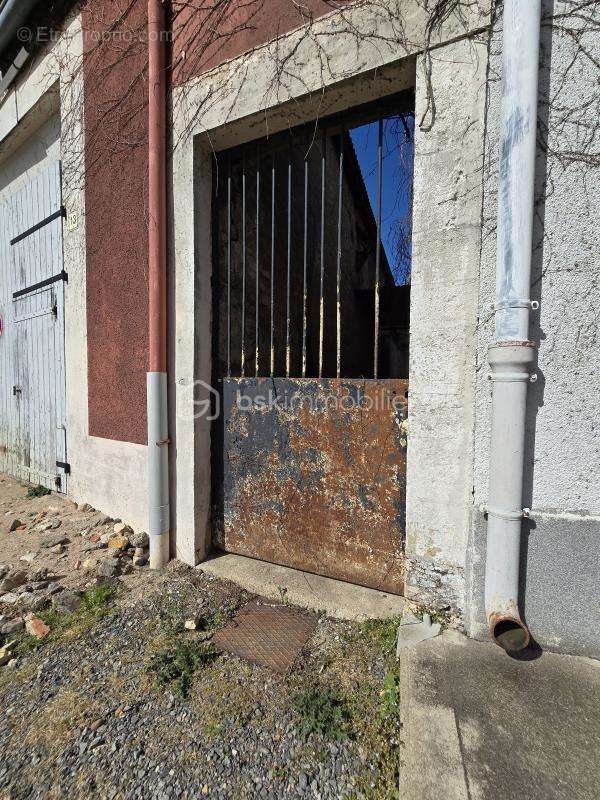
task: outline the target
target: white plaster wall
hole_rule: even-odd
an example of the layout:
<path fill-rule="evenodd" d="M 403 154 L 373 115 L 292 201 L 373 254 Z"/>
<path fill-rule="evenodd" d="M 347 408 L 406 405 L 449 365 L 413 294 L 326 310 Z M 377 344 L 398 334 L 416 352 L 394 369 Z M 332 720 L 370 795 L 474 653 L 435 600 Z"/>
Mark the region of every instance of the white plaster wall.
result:
<path fill-rule="evenodd" d="M 571 37 L 551 27 L 551 16 L 571 10 L 568 2 L 544 0 L 540 71 L 539 144 L 549 130 L 547 153 L 538 150 L 532 289 L 532 298 L 540 301 L 540 310 L 532 315 L 530 337 L 540 342 L 538 358 L 538 382 L 529 389 L 527 460 L 525 468 L 525 504 L 539 510 L 600 514 L 600 371 L 600 340 L 599 336 L 600 274 L 598 269 L 600 186 L 597 155 L 595 168 L 590 155 L 600 152 L 600 136 L 597 130 L 600 107 L 596 64 L 600 58 L 600 44 L 597 33 L 586 33 L 581 40 L 589 55 L 578 51 Z M 495 233 L 500 97 L 501 45 L 501 18 L 492 41 L 485 179 L 484 236 L 482 250 L 480 312 L 482 320 L 478 345 L 478 360 L 481 367 L 478 384 L 475 468 L 477 505 L 487 501 L 490 392 L 486 379 L 487 349 L 493 333 L 493 321 L 488 310 L 494 291 L 496 238 Z M 583 26 L 575 18 L 568 25 Z"/>
<path fill-rule="evenodd" d="M 147 487 L 147 448 L 142 445 L 122 442 L 90 436 L 88 421 L 88 383 L 86 294 L 85 184 L 84 178 L 83 77 L 81 66 L 82 44 L 81 19 L 78 15 L 67 28 L 65 39 L 69 51 L 60 60 L 62 133 L 61 148 L 63 167 L 63 192 L 67 215 L 77 214 L 77 228 L 64 231 L 64 250 L 65 268 L 69 276 L 65 300 L 67 408 L 67 443 L 71 474 L 69 481 L 69 495 L 77 502 L 87 502 L 112 516 L 121 518 L 137 529 L 146 529 L 148 516 Z"/>
<path fill-rule="evenodd" d="M 487 44 L 483 38 L 453 43 L 432 53 L 432 81 L 436 112 L 431 130 L 415 129 L 415 152 L 409 394 L 409 429 L 407 467 L 407 525 L 408 589 L 436 588 L 429 577 L 421 573 L 429 564 L 449 570 L 444 578 L 450 595 L 460 596 L 469 525 L 473 474 L 473 408 L 478 291 Z M 416 119 L 420 118 L 427 104 L 426 83 L 417 82 Z"/>
<path fill-rule="evenodd" d="M 520 606 L 534 637 L 542 646 L 597 656 L 600 652 L 597 621 L 600 578 L 598 539 L 600 532 L 600 386 L 600 341 L 598 335 L 600 295 L 598 207 L 600 199 L 598 119 L 600 111 L 596 65 L 600 56 L 600 42 L 596 32 L 580 33 L 585 18 L 562 17 L 554 28 L 552 18 L 574 10 L 565 0 L 543 0 L 540 58 L 534 242 L 531 298 L 540 302 L 540 310 L 531 314 L 530 337 L 539 342 L 537 382 L 529 386 L 524 477 L 524 506 L 532 508 L 532 520 L 523 525 L 520 571 Z M 487 348 L 493 337 L 493 319 L 488 307 L 494 298 L 495 281 L 498 157 L 502 39 L 502 16 L 494 27 L 490 48 L 479 315 L 475 404 L 474 502 L 472 530 L 467 556 L 468 606 L 465 622 L 471 635 L 486 636 L 483 603 L 486 522 L 480 509 L 487 502 L 491 396 L 487 375 Z M 569 28 L 580 37 L 580 49 L 564 28 Z"/>
<path fill-rule="evenodd" d="M 173 91 L 172 106 L 175 148 L 172 165 L 172 211 L 171 251 L 174 268 L 172 317 L 175 321 L 171 391 L 176 417 L 172 422 L 177 555 L 192 564 L 202 559 L 209 540 L 210 478 L 210 429 L 206 421 L 193 421 L 193 395 L 189 388 L 198 380 L 210 383 L 210 152 L 263 136 L 289 125 L 341 110 L 414 85 L 414 58 L 423 50 L 428 12 L 418 1 L 391 0 L 361 4 L 317 20 L 309 37 L 300 30 L 227 63 Z M 439 344 L 422 329 L 414 343 L 424 351 L 415 376 L 434 420 L 455 423 L 454 446 L 449 441 L 445 454 L 427 468 L 416 463 L 414 477 L 409 470 L 409 485 L 426 476 L 430 491 L 412 495 L 413 532 L 422 531 L 419 520 L 430 519 L 419 548 L 424 550 L 426 537 L 433 531 L 444 556 L 464 563 L 468 513 L 466 490 L 471 475 L 472 455 L 469 407 L 474 356 L 473 321 L 476 314 L 476 288 L 473 277 L 478 261 L 478 232 L 469 229 L 480 222 L 471 146 L 481 155 L 483 93 L 471 90 L 469 80 L 484 84 L 485 48 L 479 43 L 469 44 L 458 41 L 483 29 L 489 23 L 489 0 L 468 4 L 436 30 L 431 44 L 457 40 L 455 45 L 434 51 L 443 113 L 435 127 L 436 149 L 445 148 L 444 135 L 455 135 L 453 155 L 427 165 L 427 140 L 422 140 L 419 183 L 423 200 L 416 194 L 416 209 L 423 208 L 422 221 L 429 217 L 448 222 L 436 232 L 437 242 L 422 259 L 420 277 L 422 293 L 438 289 L 428 281 L 425 260 L 433 259 L 439 276 L 451 274 L 457 263 L 470 291 L 465 311 L 457 297 L 461 280 L 447 281 L 444 296 L 448 297 L 444 331 L 453 340 L 452 356 L 440 363 L 444 375 L 457 363 L 460 372 L 433 388 L 425 376 L 433 360 L 428 353 L 440 354 Z M 454 470 L 451 479 L 459 489 L 459 509 L 448 524 L 441 521 L 448 508 L 447 476 L 440 476 L 435 489 L 430 486 L 435 464 Z M 421 456 L 435 457 L 433 442 L 423 434 Z M 277 62 L 289 57 L 285 78 L 274 80 Z M 423 72 L 417 75 L 418 105 L 423 108 Z M 466 147 L 469 156 L 461 161 L 458 151 Z M 438 323 L 433 306 L 429 311 L 431 321 Z M 459 108 L 459 120 L 454 124 L 451 114 Z M 196 400 L 207 396 L 202 386 Z M 455 406 L 456 414 L 443 411 Z M 421 418 L 422 433 L 427 423 Z"/>

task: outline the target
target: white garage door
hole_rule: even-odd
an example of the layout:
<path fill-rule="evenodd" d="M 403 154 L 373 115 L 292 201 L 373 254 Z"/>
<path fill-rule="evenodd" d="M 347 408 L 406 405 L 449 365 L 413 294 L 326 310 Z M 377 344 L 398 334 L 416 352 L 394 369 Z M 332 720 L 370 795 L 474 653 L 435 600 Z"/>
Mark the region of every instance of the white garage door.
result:
<path fill-rule="evenodd" d="M 61 198 L 60 164 L 56 162 L 46 166 L 25 182 L 0 205 L 0 373 L 2 377 L 0 392 L 0 468 L 22 479 L 65 492 L 68 470 L 66 444 L 64 331 L 64 283 L 67 277 L 63 270 L 62 231 L 63 212 Z"/>

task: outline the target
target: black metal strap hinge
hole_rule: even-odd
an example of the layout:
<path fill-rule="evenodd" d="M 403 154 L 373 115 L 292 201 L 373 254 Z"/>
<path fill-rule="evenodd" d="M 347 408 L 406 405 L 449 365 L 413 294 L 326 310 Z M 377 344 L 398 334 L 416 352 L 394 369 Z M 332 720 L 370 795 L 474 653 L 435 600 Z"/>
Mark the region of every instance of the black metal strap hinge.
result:
<path fill-rule="evenodd" d="M 17 299 L 22 296 L 36 290 L 52 284 L 61 280 L 68 282 L 68 276 L 67 271 L 63 270 L 56 275 L 50 277 L 30 286 L 13 293 L 13 299 Z"/>
<path fill-rule="evenodd" d="M 40 229 L 44 227 L 60 217 L 66 217 L 66 208 L 61 205 L 60 209 L 20 234 L 11 240 L 9 244 L 14 245 Z"/>
<path fill-rule="evenodd" d="M 66 474 L 70 474 L 71 470 L 70 464 L 67 462 L 56 461 L 56 466 L 62 469 L 63 469 L 64 473 Z"/>

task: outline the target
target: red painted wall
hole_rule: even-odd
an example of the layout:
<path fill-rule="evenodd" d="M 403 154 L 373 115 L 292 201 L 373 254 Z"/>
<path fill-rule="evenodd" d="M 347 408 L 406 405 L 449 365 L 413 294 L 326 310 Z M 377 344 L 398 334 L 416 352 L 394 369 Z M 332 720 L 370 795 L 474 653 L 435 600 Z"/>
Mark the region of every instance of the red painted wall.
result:
<path fill-rule="evenodd" d="M 267 42 L 341 6 L 346 0 L 243 0 L 172 0 L 173 23 L 173 83 L 179 84 L 199 75 L 222 62 Z"/>
<path fill-rule="evenodd" d="M 90 435 L 146 444 L 146 382 L 148 339 L 147 236 L 147 86 L 145 72 L 147 64 L 147 45 L 145 38 L 147 3 L 143 0 L 93 0 L 84 12 L 85 179 L 87 262 L 88 403 Z"/>
<path fill-rule="evenodd" d="M 86 203 L 88 378 L 89 433 L 93 436 L 146 444 L 146 376 L 148 355 L 147 148 L 147 81 L 146 0 L 93 0 L 84 6 L 85 191 Z M 268 41 L 338 7 L 343 0 L 302 0 L 303 14 L 292 0 L 171 0 L 173 83 L 179 84 L 224 61 Z"/>

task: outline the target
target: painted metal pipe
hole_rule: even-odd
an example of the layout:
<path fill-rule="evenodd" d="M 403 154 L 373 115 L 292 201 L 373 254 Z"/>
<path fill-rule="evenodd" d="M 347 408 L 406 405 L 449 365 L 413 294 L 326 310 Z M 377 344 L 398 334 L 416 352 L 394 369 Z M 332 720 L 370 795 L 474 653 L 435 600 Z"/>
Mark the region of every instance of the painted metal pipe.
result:
<path fill-rule="evenodd" d="M 170 517 L 168 460 L 169 448 L 167 389 L 167 313 L 166 290 L 166 62 L 164 3 L 159 0 L 148 0 L 149 112 L 149 210 L 148 218 L 149 278 L 149 365 L 147 377 L 148 473 L 150 564 L 153 569 L 163 567 L 169 559 Z"/>
<path fill-rule="evenodd" d="M 530 293 L 536 140 L 539 46 L 541 0 L 504 0 L 502 101 L 498 202 L 497 251 L 497 299 L 495 305 L 495 342 L 489 347 L 490 378 L 493 385 L 485 592 L 485 604 L 490 634 L 497 643 L 510 652 L 526 648 L 530 640 L 530 633 L 520 614 L 518 603 L 520 550 L 522 521 L 527 512 L 523 507 L 523 473 L 527 387 L 531 380 L 536 346 L 529 338 L 529 312 L 535 305 L 529 298 Z"/>
<path fill-rule="evenodd" d="M 16 43 L 17 32 L 26 22 L 29 15 L 38 4 L 39 0 L 7 0 L 0 7 L 0 55 L 6 49 Z"/>

